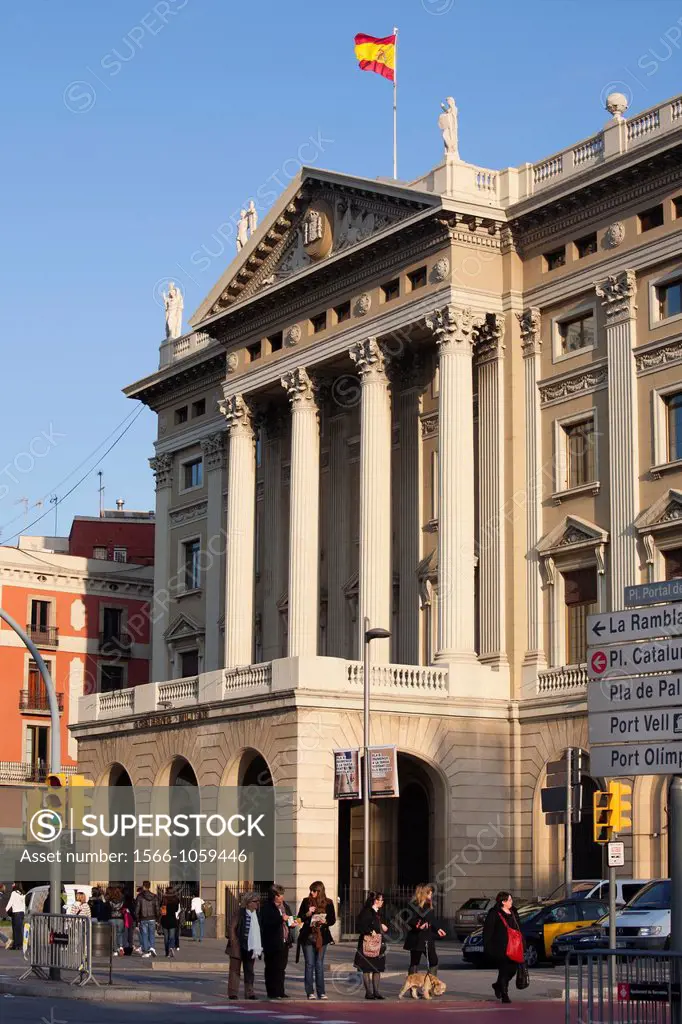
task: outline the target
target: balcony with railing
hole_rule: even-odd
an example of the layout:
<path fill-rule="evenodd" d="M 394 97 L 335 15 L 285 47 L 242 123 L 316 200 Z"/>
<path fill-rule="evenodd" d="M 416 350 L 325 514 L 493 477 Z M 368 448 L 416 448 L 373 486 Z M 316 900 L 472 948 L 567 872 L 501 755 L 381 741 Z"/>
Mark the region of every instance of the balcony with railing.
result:
<path fill-rule="evenodd" d="M 566 665 L 543 670 L 538 673 L 537 694 L 541 696 L 567 695 L 578 696 L 586 693 L 588 679 L 587 672 L 587 664 Z"/>
<path fill-rule="evenodd" d="M 161 369 L 206 347 L 214 340 L 208 333 L 200 331 L 193 331 L 176 338 L 168 340 L 160 345 L 160 361 L 159 368 Z"/>
<path fill-rule="evenodd" d="M 105 657 L 114 658 L 117 656 L 124 656 L 128 657 L 131 655 L 133 642 L 132 638 L 128 633 L 121 631 L 116 632 L 102 632 L 99 636 L 99 653 Z"/>
<path fill-rule="evenodd" d="M 30 688 L 20 690 L 19 705 L 20 712 L 27 712 L 39 714 L 50 714 L 50 707 L 47 692 L 44 687 L 28 687 Z M 58 710 L 62 712 L 64 708 L 63 693 L 59 692 L 56 694 Z"/>
<path fill-rule="evenodd" d="M 58 648 L 59 630 L 57 626 L 46 626 L 35 624 L 27 624 L 26 630 L 31 640 L 39 647 Z"/>
<path fill-rule="evenodd" d="M 14 762 L 0 761 L 0 784 L 11 785 L 26 783 L 44 783 L 49 770 L 47 764 L 42 762 L 37 764 L 29 762 Z M 62 765 L 60 769 L 61 774 L 72 775 L 77 773 L 78 769 L 76 765 Z"/>

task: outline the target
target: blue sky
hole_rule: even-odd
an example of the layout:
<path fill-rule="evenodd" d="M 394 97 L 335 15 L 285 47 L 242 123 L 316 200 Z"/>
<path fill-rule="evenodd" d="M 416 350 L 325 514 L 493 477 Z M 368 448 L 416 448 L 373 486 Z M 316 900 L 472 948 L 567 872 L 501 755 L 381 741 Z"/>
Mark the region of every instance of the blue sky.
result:
<path fill-rule="evenodd" d="M 342 4 L 265 0 L 250 5 L 218 0 L 5 0 L 2 6 L 5 45 L 0 76 L 5 97 L 1 205 L 4 263 L 0 277 L 3 327 L 2 410 L 0 437 L 0 542 L 8 543 L 24 525 L 23 497 L 33 504 L 52 493 L 62 496 L 105 448 L 72 473 L 135 408 L 120 388 L 156 369 L 164 322 L 157 283 L 174 277 L 185 293 L 185 313 L 192 313 L 233 256 L 231 243 L 222 252 L 212 236 L 261 185 L 273 198 L 296 170 L 299 152 L 316 165 L 372 177 L 391 174 L 391 84 L 356 68 L 352 47 L 355 32 L 383 35 L 399 26 L 399 175 L 410 180 L 438 162 L 442 147 L 436 124 L 441 99 L 454 94 L 460 113 L 460 153 L 465 160 L 493 168 L 533 161 L 595 132 L 606 120 L 602 97 L 614 88 L 627 93 L 636 112 L 682 91 L 682 0 L 393 0 L 347 0 Z M 145 409 L 103 462 L 106 506 L 123 496 L 129 508 L 154 508 L 153 484 L 147 461 L 155 434 L 154 415 Z M 65 533 L 73 515 L 98 512 L 97 476 L 93 474 L 59 506 L 59 529 Z M 52 533 L 55 518 L 52 512 L 29 532 Z M 50 505 L 30 509 L 28 523 Z"/>

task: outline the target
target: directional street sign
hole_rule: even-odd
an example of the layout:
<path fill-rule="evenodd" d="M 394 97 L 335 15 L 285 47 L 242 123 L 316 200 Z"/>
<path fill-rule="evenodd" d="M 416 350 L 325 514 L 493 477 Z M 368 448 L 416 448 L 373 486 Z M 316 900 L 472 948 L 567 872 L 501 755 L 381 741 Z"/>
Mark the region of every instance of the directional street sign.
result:
<path fill-rule="evenodd" d="M 639 675 L 643 673 L 682 670 L 682 640 L 672 639 L 610 646 L 587 648 L 587 666 L 589 678 L 598 680 L 608 677 Z"/>
<path fill-rule="evenodd" d="M 595 776 L 611 778 L 625 776 L 675 774 L 682 774 L 682 741 L 643 744 L 629 743 L 618 745 L 595 745 L 590 748 L 590 761 L 591 771 Z"/>
<path fill-rule="evenodd" d="M 625 587 L 624 598 L 624 603 L 627 607 L 631 607 L 661 603 L 672 601 L 682 601 L 682 579 L 678 578 L 667 581 L 663 581 L 634 586 Z"/>
<path fill-rule="evenodd" d="M 619 710 L 628 711 L 644 709 L 682 708 L 682 675 L 654 676 L 596 680 L 588 684 L 587 692 L 588 700 L 588 710 L 590 714 Z"/>
<path fill-rule="evenodd" d="M 646 609 L 631 609 L 587 616 L 587 631 L 588 641 L 593 645 L 616 643 L 632 640 L 641 640 L 660 637 L 682 636 L 682 602 Z"/>
<path fill-rule="evenodd" d="M 629 741 L 662 741 L 672 739 L 682 739 L 682 711 L 669 711 L 654 709 L 649 710 L 591 714 L 589 716 L 589 735 L 590 743 L 595 744 Z"/>

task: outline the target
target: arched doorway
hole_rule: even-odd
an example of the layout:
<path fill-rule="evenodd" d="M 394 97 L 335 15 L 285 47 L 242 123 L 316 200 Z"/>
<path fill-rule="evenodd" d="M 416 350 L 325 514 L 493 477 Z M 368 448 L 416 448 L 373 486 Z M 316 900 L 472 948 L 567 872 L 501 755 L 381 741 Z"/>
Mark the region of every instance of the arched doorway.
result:
<path fill-rule="evenodd" d="M 240 781 L 239 798 L 239 812 L 243 814 L 253 814 L 266 813 L 274 823 L 274 791 L 271 770 L 265 758 L 257 750 L 246 750 L 243 755 L 239 767 L 238 777 Z M 237 880 L 239 889 L 251 886 L 258 890 L 265 892 L 273 883 L 275 848 L 275 838 L 274 833 L 266 846 L 259 844 L 253 846 L 247 862 L 240 873 Z"/>
<path fill-rule="evenodd" d="M 114 888 L 119 888 L 124 896 L 130 899 L 134 894 L 135 856 L 135 837 L 133 832 L 122 835 L 119 831 L 108 839 L 108 853 L 117 855 L 116 861 L 111 861 L 111 866 L 108 873 L 109 885 Z M 108 786 L 109 820 L 115 815 L 135 815 L 135 794 L 130 776 L 126 768 L 121 763 L 114 763 L 110 768 L 106 785 Z"/>
<path fill-rule="evenodd" d="M 201 844 L 193 834 L 186 836 L 170 835 L 170 848 L 171 864 L 169 882 L 180 891 L 181 895 L 186 899 L 199 893 L 200 885 L 200 871 L 195 855 Z M 195 772 L 190 763 L 185 758 L 177 757 L 171 765 L 169 779 L 169 813 L 172 818 L 181 815 L 199 814 L 201 809 L 199 788 Z"/>

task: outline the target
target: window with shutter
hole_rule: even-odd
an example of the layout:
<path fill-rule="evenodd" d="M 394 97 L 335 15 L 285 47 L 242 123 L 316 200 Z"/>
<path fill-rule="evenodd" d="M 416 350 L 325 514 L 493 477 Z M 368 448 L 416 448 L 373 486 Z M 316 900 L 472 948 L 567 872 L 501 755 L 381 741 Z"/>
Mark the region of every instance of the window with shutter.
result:
<path fill-rule="evenodd" d="M 586 626 L 587 616 L 598 610 L 598 587 L 596 566 L 563 573 L 566 611 L 566 656 L 568 664 L 581 664 L 586 661 L 587 639 L 587 630 Z"/>

